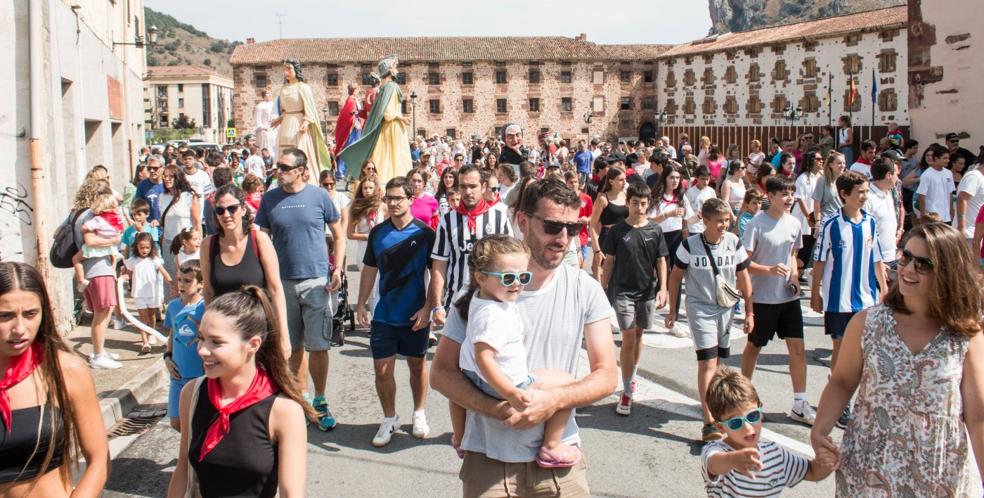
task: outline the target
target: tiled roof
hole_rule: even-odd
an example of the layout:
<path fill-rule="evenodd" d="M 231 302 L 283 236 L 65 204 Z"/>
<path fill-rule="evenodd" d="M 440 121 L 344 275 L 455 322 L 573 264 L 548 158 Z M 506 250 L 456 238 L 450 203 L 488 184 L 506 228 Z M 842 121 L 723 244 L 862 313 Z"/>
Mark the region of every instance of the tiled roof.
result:
<path fill-rule="evenodd" d="M 721 34 L 715 39 L 709 38 L 675 46 L 661 54 L 662 57 L 670 57 L 720 51 L 760 45 L 767 45 L 799 39 L 817 39 L 840 35 L 852 32 L 870 31 L 902 27 L 907 22 L 907 6 L 894 7 L 829 18 L 786 25 L 767 27 L 745 32 Z"/>
<path fill-rule="evenodd" d="M 645 57 L 651 57 L 667 46 L 659 45 L 599 45 L 580 38 L 554 37 L 404 37 L 400 38 L 334 38 L 312 39 L 284 39 L 238 45 L 229 60 L 233 64 L 273 64 L 292 57 L 302 62 L 331 62 L 344 63 L 376 61 L 389 54 L 394 54 L 403 62 L 480 61 L 527 61 L 531 60 L 552 61 L 607 60 Z M 639 52 L 626 52 L 626 47 L 637 47 Z M 614 57 L 611 52 L 617 52 L 618 56 Z"/>
<path fill-rule="evenodd" d="M 202 76 L 219 76 L 217 72 L 213 69 L 208 67 L 188 65 L 177 65 L 173 66 L 149 66 L 147 69 L 147 78 L 162 77 L 179 77 Z"/>
<path fill-rule="evenodd" d="M 668 50 L 672 49 L 675 45 L 666 44 L 662 45 L 650 44 L 623 44 L 619 45 L 599 45 L 599 47 L 609 54 L 609 59 L 625 60 L 627 61 L 636 60 L 652 60 L 657 58 Z"/>

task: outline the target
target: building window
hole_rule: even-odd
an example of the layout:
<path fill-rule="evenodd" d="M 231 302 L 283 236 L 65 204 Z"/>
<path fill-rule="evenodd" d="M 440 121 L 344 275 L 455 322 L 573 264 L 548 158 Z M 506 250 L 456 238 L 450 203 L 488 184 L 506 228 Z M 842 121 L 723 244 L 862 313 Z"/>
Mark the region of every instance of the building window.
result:
<path fill-rule="evenodd" d="M 631 97 L 620 97 L 620 110 L 632 110 L 633 106 L 633 102 Z"/>
<path fill-rule="evenodd" d="M 593 84 L 604 84 L 604 70 L 600 68 L 593 68 L 592 79 Z"/>
<path fill-rule="evenodd" d="M 594 96 L 592 102 L 592 112 L 597 113 L 604 113 L 604 97 L 600 96 Z"/>
<path fill-rule="evenodd" d="M 463 113 L 470 114 L 474 113 L 474 103 L 473 99 L 469 98 L 462 99 L 462 107 Z"/>
<path fill-rule="evenodd" d="M 650 83 L 654 82 L 654 71 L 652 70 L 645 70 L 643 73 L 643 79 L 644 83 Z"/>
<path fill-rule="evenodd" d="M 816 78 L 818 74 L 818 70 L 817 63 L 815 59 L 811 57 L 803 60 L 803 76 L 806 78 Z"/>
<path fill-rule="evenodd" d="M 858 44 L 861 40 L 862 36 L 861 34 L 850 34 L 845 36 L 844 40 L 844 44 L 848 46 L 854 46 Z"/>
<path fill-rule="evenodd" d="M 328 72 L 326 75 L 326 86 L 331 87 L 338 87 L 338 76 L 337 72 Z"/>
<path fill-rule="evenodd" d="M 807 92 L 799 102 L 799 106 L 804 113 L 815 113 L 819 111 L 820 107 L 820 101 L 816 94 L 812 92 Z"/>
<path fill-rule="evenodd" d="M 632 72 L 629 70 L 620 70 L 619 74 L 620 80 L 623 83 L 629 83 L 631 80 Z"/>
<path fill-rule="evenodd" d="M 561 111 L 566 113 L 573 112 L 573 106 L 571 97 L 562 97 L 561 102 Z"/>
<path fill-rule="evenodd" d="M 361 68 L 361 80 L 363 85 L 370 86 L 372 85 L 372 79 L 370 74 L 374 69 L 369 65 L 363 65 Z"/>
<path fill-rule="evenodd" d="M 675 73 L 671 68 L 667 73 L 665 84 L 667 88 L 675 88 L 676 84 Z"/>
<path fill-rule="evenodd" d="M 429 85 L 440 85 L 441 81 L 441 77 L 439 72 L 435 71 L 430 71 L 427 76 Z"/>
<path fill-rule="evenodd" d="M 678 112 L 678 107 L 674 99 L 670 98 L 666 100 L 665 110 L 668 116 L 673 116 Z"/>
<path fill-rule="evenodd" d="M 737 71 L 734 65 L 729 65 L 726 70 L 725 77 L 726 83 L 731 84 L 735 84 L 737 80 Z"/>
<path fill-rule="evenodd" d="M 496 112 L 501 114 L 508 112 L 507 104 L 507 100 L 503 98 L 498 98 L 500 99 L 496 99 Z"/>
<path fill-rule="evenodd" d="M 161 85 L 156 87 L 157 89 L 157 94 L 158 98 L 166 99 L 167 97 L 167 86 L 163 85 Z"/>
<path fill-rule="evenodd" d="M 858 74 L 862 70 L 861 57 L 856 54 L 850 54 L 842 59 L 844 66 L 844 72 L 849 75 Z"/>
<path fill-rule="evenodd" d="M 528 72 L 528 79 L 530 84 L 539 84 L 541 79 L 541 71 L 537 68 L 530 68 Z"/>
<path fill-rule="evenodd" d="M 406 84 L 407 78 L 407 72 L 399 72 L 396 77 L 395 80 L 399 85 L 403 85 Z"/>
<path fill-rule="evenodd" d="M 879 92 L 878 97 L 878 107 L 880 112 L 893 112 L 897 110 L 898 104 L 898 98 L 895 89 L 889 88 Z"/>
<path fill-rule="evenodd" d="M 179 93 L 183 92 L 184 88 L 184 85 L 179 83 L 178 85 L 177 83 L 177 90 Z"/>
<path fill-rule="evenodd" d="M 879 72 L 884 73 L 891 73 L 896 71 L 896 67 L 897 53 L 893 50 L 885 50 L 878 55 L 879 65 Z"/>
<path fill-rule="evenodd" d="M 712 67 L 706 67 L 703 74 L 702 78 L 702 82 L 705 86 L 712 85 L 715 81 L 714 71 Z"/>
<path fill-rule="evenodd" d="M 441 110 L 440 99 L 429 99 L 429 112 L 433 114 L 440 114 Z"/>
<path fill-rule="evenodd" d="M 182 109 L 184 108 L 184 98 L 182 97 L 178 99 L 178 107 Z"/>
<path fill-rule="evenodd" d="M 456 129 L 454 128 L 448 128 L 450 129 L 446 129 L 446 137 L 447 137 L 453 140 L 457 138 Z"/>
<path fill-rule="evenodd" d="M 702 113 L 706 116 L 713 115 L 716 111 L 717 106 L 713 96 L 706 96 L 702 105 Z"/>
<path fill-rule="evenodd" d="M 772 77 L 773 81 L 787 81 L 789 72 L 786 67 L 786 64 L 784 60 L 777 60 L 775 63 L 774 68 L 772 72 Z"/>
<path fill-rule="evenodd" d="M 685 70 L 684 79 L 684 86 L 689 87 L 696 85 L 696 77 L 693 69 L 689 68 Z"/>
<path fill-rule="evenodd" d="M 495 80 L 496 84 L 507 84 L 507 71 L 504 69 L 497 69 L 495 72 Z"/>
<path fill-rule="evenodd" d="M 646 96 L 642 98 L 642 108 L 645 109 L 654 109 L 655 107 L 655 101 L 654 97 L 650 96 Z"/>
<path fill-rule="evenodd" d="M 560 82 L 564 84 L 568 84 L 572 83 L 572 71 L 570 70 L 562 70 L 560 73 Z"/>
<path fill-rule="evenodd" d="M 814 41 L 805 41 L 803 44 L 803 49 L 806 51 L 815 51 L 818 45 L 818 42 Z"/>
<path fill-rule="evenodd" d="M 540 112 L 540 99 L 538 98 L 529 98 L 529 112 Z"/>
<path fill-rule="evenodd" d="M 253 73 L 254 87 L 262 89 L 266 88 L 268 84 L 267 73 L 266 67 L 255 67 Z"/>
<path fill-rule="evenodd" d="M 777 114 L 785 112 L 788 105 L 788 101 L 784 95 L 779 94 L 774 97 L 772 102 L 771 107 L 772 112 Z"/>
<path fill-rule="evenodd" d="M 328 102 L 328 114 L 331 116 L 338 116 L 340 112 L 339 110 L 339 106 L 338 102 Z"/>
<path fill-rule="evenodd" d="M 211 98 L 210 84 L 201 84 L 202 98 L 202 112 L 203 110 L 202 126 L 208 128 L 212 127 Z"/>
<path fill-rule="evenodd" d="M 729 94 L 726 98 L 725 103 L 723 107 L 724 113 L 730 115 L 734 115 L 738 113 L 738 104 L 735 96 Z"/>
<path fill-rule="evenodd" d="M 692 115 L 696 114 L 696 105 L 694 100 L 692 96 L 687 96 L 683 108 L 683 113 L 686 115 Z"/>
<path fill-rule="evenodd" d="M 753 95 L 749 97 L 748 102 L 746 107 L 749 114 L 754 115 L 759 115 L 762 113 L 763 105 L 761 100 L 758 95 Z"/>
<path fill-rule="evenodd" d="M 461 73 L 462 84 L 465 85 L 473 85 L 473 72 L 469 71 L 466 71 Z"/>

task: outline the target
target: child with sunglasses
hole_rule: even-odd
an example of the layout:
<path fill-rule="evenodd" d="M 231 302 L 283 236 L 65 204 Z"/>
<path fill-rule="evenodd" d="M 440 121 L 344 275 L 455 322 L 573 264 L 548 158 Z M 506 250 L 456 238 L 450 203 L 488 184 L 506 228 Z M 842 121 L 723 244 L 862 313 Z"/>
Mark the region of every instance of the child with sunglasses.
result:
<path fill-rule="evenodd" d="M 815 460 L 811 461 L 773 442 L 760 440 L 763 416 L 761 402 L 751 381 L 734 370 L 721 367 L 712 378 L 706 394 L 706 399 L 716 426 L 725 433 L 725 439 L 705 444 L 701 453 L 701 468 L 708 496 L 779 496 L 783 489 L 794 486 L 803 480 L 816 481 L 824 480 L 833 470 L 838 457 L 829 450 L 820 450 Z"/>
<path fill-rule="evenodd" d="M 524 242 L 507 235 L 489 235 L 478 241 L 471 252 L 468 262 L 472 277 L 468 288 L 455 304 L 462 318 L 467 321 L 466 340 L 462 343 L 459 362 L 465 376 L 488 396 L 507 401 L 518 412 L 530 405 L 531 398 L 527 390 L 552 388 L 572 383 L 574 379 L 568 373 L 557 370 L 538 370 L 531 373 L 527 366 L 527 353 L 524 341 L 525 330 L 516 303 L 522 288 L 532 282 L 532 273 L 527 271 L 531 251 Z M 563 468 L 575 466 L 581 460 L 581 450 L 576 446 L 564 444 L 561 439 L 571 413 L 569 409 L 558 411 L 545 422 L 543 442 L 536 460 L 539 466 L 545 468 Z M 466 410 L 452 402 L 450 406 L 453 429 L 452 444 L 462 459 L 465 455 L 459 446 L 465 431 Z"/>

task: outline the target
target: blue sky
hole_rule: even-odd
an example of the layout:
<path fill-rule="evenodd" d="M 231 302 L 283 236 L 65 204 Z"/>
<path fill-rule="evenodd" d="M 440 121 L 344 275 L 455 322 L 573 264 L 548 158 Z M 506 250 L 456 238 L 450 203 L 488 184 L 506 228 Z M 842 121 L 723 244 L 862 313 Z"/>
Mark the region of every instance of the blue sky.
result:
<path fill-rule="evenodd" d="M 535 36 L 555 35 L 572 37 L 586 32 L 590 41 L 601 43 L 681 43 L 706 36 L 710 25 L 707 0 L 625 0 L 614 2 L 575 0 L 560 2 L 535 2 L 516 0 L 477 2 L 438 0 L 408 1 L 379 0 L 372 2 L 358 0 L 340 3 L 311 0 L 268 1 L 248 0 L 144 0 L 147 7 L 173 16 L 180 21 L 190 24 L 214 37 L 241 41 L 248 37 L 261 41 L 279 38 L 278 14 L 282 14 L 283 38 L 386 36 Z"/>

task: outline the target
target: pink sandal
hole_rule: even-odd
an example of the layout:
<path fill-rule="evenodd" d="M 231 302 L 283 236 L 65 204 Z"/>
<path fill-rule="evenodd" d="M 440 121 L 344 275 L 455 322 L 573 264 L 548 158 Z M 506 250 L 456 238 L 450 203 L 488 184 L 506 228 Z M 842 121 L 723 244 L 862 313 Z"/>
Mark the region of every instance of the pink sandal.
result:
<path fill-rule="evenodd" d="M 582 455 L 581 451 L 578 446 L 572 445 L 568 451 L 560 453 L 542 446 L 535 462 L 542 468 L 567 468 L 575 466 L 580 462 Z M 573 460 L 568 461 L 568 458 L 573 455 Z"/>
<path fill-rule="evenodd" d="M 459 459 L 464 459 L 465 455 L 465 451 L 460 448 L 460 442 L 458 442 L 456 438 L 452 433 L 451 440 L 451 444 L 457 455 Z"/>

